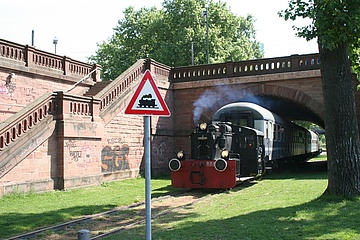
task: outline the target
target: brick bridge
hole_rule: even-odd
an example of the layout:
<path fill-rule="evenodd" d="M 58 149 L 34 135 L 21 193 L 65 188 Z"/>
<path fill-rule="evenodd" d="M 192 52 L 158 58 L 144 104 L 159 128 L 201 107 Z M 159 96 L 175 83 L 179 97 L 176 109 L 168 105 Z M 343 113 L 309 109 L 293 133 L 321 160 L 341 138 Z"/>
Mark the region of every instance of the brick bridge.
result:
<path fill-rule="evenodd" d="M 314 122 L 324 127 L 324 116 L 319 64 L 319 55 L 314 54 L 265 59 L 186 67 L 171 68 L 150 59 L 140 59 L 113 81 L 100 81 L 100 66 L 88 64 L 4 40 L 0 40 L 0 196 L 13 191 L 48 191 L 54 189 L 63 189 L 100 184 L 105 181 L 111 181 L 138 176 L 143 166 L 143 117 L 125 115 L 124 110 L 133 94 L 146 68 L 150 70 L 172 114 L 169 118 L 152 116 L 151 120 L 152 150 L 152 174 L 167 171 L 168 160 L 173 157 L 174 152 L 181 148 L 190 151 L 188 136 L 199 120 L 208 121 L 214 112 L 227 103 L 243 100 L 255 102 L 268 108 L 290 119 L 303 119 Z M 356 91 L 356 100 L 360 99 Z"/>

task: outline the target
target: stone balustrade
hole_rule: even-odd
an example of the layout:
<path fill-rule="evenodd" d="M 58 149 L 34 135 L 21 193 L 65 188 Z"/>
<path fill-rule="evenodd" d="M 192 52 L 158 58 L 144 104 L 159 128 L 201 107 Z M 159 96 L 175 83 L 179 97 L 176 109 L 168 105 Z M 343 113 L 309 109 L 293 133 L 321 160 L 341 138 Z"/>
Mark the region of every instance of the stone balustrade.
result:
<path fill-rule="evenodd" d="M 140 59 L 127 70 L 114 80 L 113 81 L 110 85 L 98 93 L 98 94 L 95 96 L 101 100 L 100 107 L 100 111 L 102 110 L 111 103 L 117 98 L 140 76 L 144 73 L 145 69 L 145 61 L 147 60 L 141 59 Z"/>
<path fill-rule="evenodd" d="M 11 59 L 17 62 L 22 63 L 27 67 L 44 67 L 51 70 L 60 71 L 63 75 L 78 76 L 82 77 L 87 75 L 96 68 L 99 68 L 99 66 L 82 62 L 80 61 L 74 60 L 66 56 L 61 56 L 47 52 L 39 50 L 34 47 L 27 45 L 23 45 L 11 42 L 6 40 L 0 39 L 0 57 Z M 94 74 L 95 77 L 101 77 L 97 74 Z M 99 79 L 92 79 L 95 81 L 99 81 Z"/>
<path fill-rule="evenodd" d="M 41 121 L 45 119 L 49 115 L 55 113 L 55 106 L 54 101 L 55 99 L 53 94 L 46 94 L 19 112 L 0 124 L 0 152 L 8 146 L 15 141 Z"/>
<path fill-rule="evenodd" d="M 181 82 L 195 80 L 204 80 L 220 78 L 224 78 L 248 76 L 255 75 L 280 73 L 294 71 L 320 69 L 320 54 L 308 54 L 306 55 L 294 55 L 286 57 L 272 58 L 260 59 L 236 62 L 229 62 L 217 64 L 180 67 L 173 68 L 170 77 L 173 82 Z"/>

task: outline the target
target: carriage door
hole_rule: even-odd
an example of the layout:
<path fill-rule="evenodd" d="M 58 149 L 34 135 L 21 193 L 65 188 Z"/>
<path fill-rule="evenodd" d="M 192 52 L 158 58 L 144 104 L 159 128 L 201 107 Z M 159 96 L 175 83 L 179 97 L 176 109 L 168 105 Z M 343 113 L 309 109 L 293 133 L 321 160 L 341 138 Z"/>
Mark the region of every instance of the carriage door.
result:
<path fill-rule="evenodd" d="M 272 129 L 272 123 L 268 121 L 265 121 L 265 129 L 264 138 L 265 151 L 264 153 L 266 158 L 267 155 L 270 161 L 271 159 L 271 154 L 272 144 L 272 140 L 271 138 L 273 130 Z"/>

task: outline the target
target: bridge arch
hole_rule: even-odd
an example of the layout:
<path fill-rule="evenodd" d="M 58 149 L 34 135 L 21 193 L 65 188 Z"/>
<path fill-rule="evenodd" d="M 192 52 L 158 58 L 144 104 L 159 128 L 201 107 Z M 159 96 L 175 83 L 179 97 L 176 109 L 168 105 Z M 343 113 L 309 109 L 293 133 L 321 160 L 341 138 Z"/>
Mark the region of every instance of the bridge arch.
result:
<path fill-rule="evenodd" d="M 236 84 L 229 86 L 215 86 L 213 90 L 203 92 L 209 96 L 212 94 L 218 96 L 213 98 L 214 100 L 209 108 L 203 111 L 200 117 L 200 121 L 209 121 L 215 112 L 224 105 L 234 102 L 243 101 L 249 101 L 260 105 L 279 115 L 291 120 L 306 120 L 315 123 L 324 128 L 324 119 L 323 104 L 301 90 L 273 84 L 267 84 L 256 84 L 249 86 L 245 86 L 241 84 Z"/>

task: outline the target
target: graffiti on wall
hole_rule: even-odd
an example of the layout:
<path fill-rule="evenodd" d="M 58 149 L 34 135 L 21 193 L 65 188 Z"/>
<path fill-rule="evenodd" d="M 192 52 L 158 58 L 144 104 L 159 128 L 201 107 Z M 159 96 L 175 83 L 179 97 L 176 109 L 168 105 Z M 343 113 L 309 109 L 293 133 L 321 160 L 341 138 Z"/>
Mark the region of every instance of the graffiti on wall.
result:
<path fill-rule="evenodd" d="M 69 164 L 74 163 L 76 163 L 78 167 L 84 168 L 88 166 L 86 165 L 91 162 L 91 149 L 87 142 L 79 143 L 75 140 L 70 140 L 65 143 L 65 147 L 67 148 L 69 155 L 68 162 Z"/>
<path fill-rule="evenodd" d="M 14 81 L 15 75 L 16 74 L 12 73 L 8 76 L 7 77 L 5 81 L 5 83 L 0 89 L 0 93 L 4 93 L 8 95 L 12 96 L 12 95 L 16 88 L 16 83 Z"/>
<path fill-rule="evenodd" d="M 121 146 L 113 146 L 115 147 L 105 146 L 102 150 L 101 155 L 102 165 L 101 163 L 102 168 L 102 172 L 116 172 L 118 171 L 130 169 L 129 166 L 128 158 L 129 154 L 129 146 L 125 144 L 120 147 Z"/>
<path fill-rule="evenodd" d="M 154 146 L 152 152 L 153 150 L 153 155 L 156 160 L 156 165 L 162 165 L 167 163 L 168 161 L 167 151 L 166 153 L 167 146 L 165 141 L 162 141 L 158 146 Z"/>

